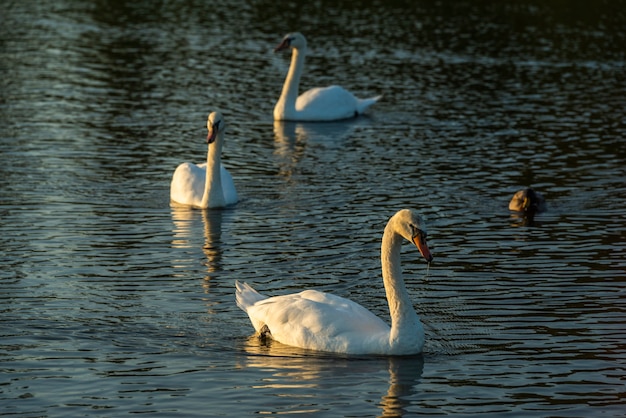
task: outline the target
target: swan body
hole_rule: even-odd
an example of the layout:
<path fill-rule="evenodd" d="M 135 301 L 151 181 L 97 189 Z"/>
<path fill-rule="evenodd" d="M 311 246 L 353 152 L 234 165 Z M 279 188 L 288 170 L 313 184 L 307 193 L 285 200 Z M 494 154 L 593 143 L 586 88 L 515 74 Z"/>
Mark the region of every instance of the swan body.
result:
<path fill-rule="evenodd" d="M 519 212 L 523 212 L 530 215 L 543 212 L 546 210 L 546 203 L 544 197 L 538 192 L 531 188 L 525 188 L 515 193 L 509 204 L 509 210 Z"/>
<path fill-rule="evenodd" d="M 232 177 L 225 167 L 221 163 L 221 153 L 223 145 L 225 125 L 221 112 L 212 112 L 207 119 L 208 134 L 207 138 L 208 150 L 206 163 L 196 164 L 186 162 L 179 165 L 175 171 L 170 186 L 170 193 L 171 201 L 179 204 L 188 205 L 202 209 L 223 207 L 237 203 L 238 197 Z"/>
<path fill-rule="evenodd" d="M 398 212 L 389 220 L 383 235 L 381 253 L 382 274 L 391 317 L 391 326 L 362 306 L 348 299 L 315 290 L 306 290 L 299 293 L 270 297 L 261 294 L 245 283 L 236 282 L 236 300 L 238 305 L 249 317 L 256 332 L 285 344 L 319 351 L 352 354 L 406 355 L 420 353 L 424 344 L 424 329 L 414 309 L 402 278 L 400 263 L 400 252 L 403 239 L 413 242 L 426 260 L 430 262 L 433 258 L 426 242 L 426 231 L 421 217 L 411 210 L 405 209 Z"/>
<path fill-rule="evenodd" d="M 288 33 L 275 49 L 276 52 L 291 48 L 292 52 L 291 64 L 280 97 L 275 106 L 273 115 L 275 120 L 308 121 L 330 121 L 351 118 L 363 113 L 367 108 L 379 100 L 381 96 L 364 99 L 358 98 L 342 87 L 335 85 L 322 88 L 314 88 L 298 95 L 300 80 L 303 71 L 306 51 L 306 40 L 302 33 Z"/>

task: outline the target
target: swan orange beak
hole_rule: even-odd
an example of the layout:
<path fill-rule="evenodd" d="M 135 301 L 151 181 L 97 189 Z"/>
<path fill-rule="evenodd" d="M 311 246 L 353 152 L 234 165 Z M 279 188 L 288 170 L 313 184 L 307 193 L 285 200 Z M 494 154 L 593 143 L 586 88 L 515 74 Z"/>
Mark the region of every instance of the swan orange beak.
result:
<path fill-rule="evenodd" d="M 425 260 L 429 263 L 434 259 L 430 251 L 425 238 L 424 234 L 420 233 L 411 238 L 414 243 Z"/>
<path fill-rule="evenodd" d="M 216 138 L 217 132 L 216 128 L 211 130 L 209 130 L 208 133 L 206 140 L 207 144 L 210 144 L 214 142 Z"/>
<path fill-rule="evenodd" d="M 290 44 L 290 39 L 284 39 L 278 46 L 274 48 L 274 52 L 279 52 L 289 48 Z"/>

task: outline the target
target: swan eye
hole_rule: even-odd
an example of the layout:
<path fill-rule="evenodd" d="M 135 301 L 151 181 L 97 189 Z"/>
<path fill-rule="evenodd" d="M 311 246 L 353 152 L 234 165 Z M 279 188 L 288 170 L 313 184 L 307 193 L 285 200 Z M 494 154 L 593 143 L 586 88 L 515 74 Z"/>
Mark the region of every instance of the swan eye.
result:
<path fill-rule="evenodd" d="M 427 233 L 416 226 L 412 224 L 408 225 L 410 226 L 412 234 L 413 237 L 420 236 L 421 239 L 426 239 L 427 235 Z"/>
<path fill-rule="evenodd" d="M 222 121 L 218 120 L 213 123 L 213 129 L 217 130 L 218 132 L 220 127 L 220 122 Z"/>

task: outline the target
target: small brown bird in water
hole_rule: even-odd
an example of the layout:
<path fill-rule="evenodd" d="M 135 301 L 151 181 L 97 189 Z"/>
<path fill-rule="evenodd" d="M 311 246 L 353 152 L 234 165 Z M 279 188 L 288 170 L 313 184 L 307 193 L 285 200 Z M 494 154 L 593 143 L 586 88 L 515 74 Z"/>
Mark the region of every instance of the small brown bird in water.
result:
<path fill-rule="evenodd" d="M 546 203 L 544 198 L 542 195 L 531 188 L 525 188 L 515 193 L 509 204 L 509 210 L 520 212 L 531 215 L 542 212 L 546 210 Z"/>

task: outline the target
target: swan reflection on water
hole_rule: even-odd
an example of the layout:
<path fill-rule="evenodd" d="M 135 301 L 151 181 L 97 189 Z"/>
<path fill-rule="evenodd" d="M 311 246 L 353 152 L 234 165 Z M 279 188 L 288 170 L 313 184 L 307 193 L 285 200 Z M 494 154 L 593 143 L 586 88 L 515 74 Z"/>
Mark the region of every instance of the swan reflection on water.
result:
<path fill-rule="evenodd" d="M 262 391 L 268 388 L 274 396 L 292 400 L 294 408 L 302 408 L 305 403 L 299 401 L 299 397 L 306 399 L 306 410 L 285 410 L 289 405 L 283 405 L 283 412 L 294 413 L 298 412 L 311 413 L 326 412 L 333 407 L 326 404 L 316 404 L 315 399 L 323 391 L 332 390 L 339 399 L 342 392 L 341 387 L 359 384 L 355 379 L 362 374 L 364 382 L 373 376 L 378 375 L 388 383 L 387 391 L 380 394 L 380 400 L 377 406 L 381 411 L 377 416 L 402 416 L 409 413 L 408 409 L 419 390 L 419 383 L 424 369 L 424 359 L 422 355 L 410 356 L 350 356 L 309 351 L 290 346 L 271 340 L 262 340 L 256 335 L 251 335 L 243 344 L 243 350 L 246 354 L 238 365 L 240 369 L 253 368 L 262 370 L 264 375 L 255 382 L 251 382 L 251 389 Z M 267 410 L 261 413 L 274 414 L 276 406 L 268 401 Z M 376 389 L 364 386 L 363 390 L 372 395 Z M 332 388 L 328 388 L 328 382 L 332 382 Z"/>
<path fill-rule="evenodd" d="M 275 153 L 280 156 L 286 156 L 292 153 L 300 147 L 304 147 L 306 141 L 313 141 L 327 148 L 331 148 L 340 147 L 353 133 L 358 122 L 350 120 L 348 121 L 324 122 L 304 122 L 274 121 Z"/>
<path fill-rule="evenodd" d="M 174 226 L 172 232 L 172 248 L 183 249 L 190 249 L 201 248 L 206 257 L 205 264 L 209 273 L 217 271 L 220 265 L 222 253 L 220 246 L 221 242 L 222 226 L 224 210 L 200 210 L 194 209 L 186 205 L 179 205 L 172 202 L 171 209 L 172 219 Z M 188 267 L 191 261 L 193 264 L 195 259 L 177 260 L 181 264 L 174 267 L 184 268 Z M 202 230 L 202 234 L 198 233 Z"/>
<path fill-rule="evenodd" d="M 350 138 L 360 121 L 354 120 L 346 121 L 324 122 L 308 122 L 274 121 L 274 154 L 277 158 L 280 169 L 281 176 L 288 178 L 292 176 L 295 169 L 305 154 L 307 146 L 321 146 L 327 149 L 339 148 L 343 146 L 348 138 Z"/>
<path fill-rule="evenodd" d="M 290 178 L 292 176 L 294 169 L 302 158 L 304 154 L 306 146 L 306 141 L 309 136 L 305 129 L 303 130 L 300 123 L 292 122 L 274 121 L 274 155 L 278 158 L 279 172 L 282 177 Z"/>

